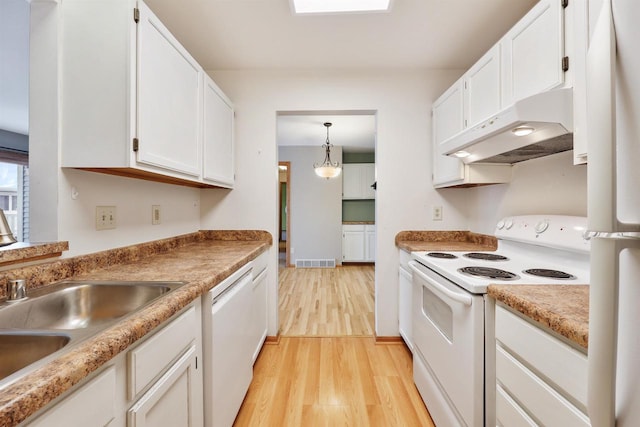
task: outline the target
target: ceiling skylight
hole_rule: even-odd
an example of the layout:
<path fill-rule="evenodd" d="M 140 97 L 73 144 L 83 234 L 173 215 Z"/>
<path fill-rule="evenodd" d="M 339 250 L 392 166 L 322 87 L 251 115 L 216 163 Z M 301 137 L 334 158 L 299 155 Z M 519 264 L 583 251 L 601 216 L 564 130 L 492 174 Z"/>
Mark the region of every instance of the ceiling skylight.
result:
<path fill-rule="evenodd" d="M 377 12 L 389 10 L 391 0 L 291 0 L 294 13 L 299 14 L 326 13 L 338 13 L 361 12 Z"/>

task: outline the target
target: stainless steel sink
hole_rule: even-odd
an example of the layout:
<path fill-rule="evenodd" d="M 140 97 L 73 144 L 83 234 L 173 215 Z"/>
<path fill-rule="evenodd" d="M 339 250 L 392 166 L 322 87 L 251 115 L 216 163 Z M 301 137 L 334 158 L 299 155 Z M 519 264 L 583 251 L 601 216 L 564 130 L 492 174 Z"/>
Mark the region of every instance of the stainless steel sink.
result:
<path fill-rule="evenodd" d="M 30 372 L 29 366 L 34 369 L 61 355 L 60 351 L 64 351 L 98 333 L 119 321 L 123 317 L 137 312 L 158 298 L 182 286 L 185 282 L 73 281 L 64 281 L 29 292 L 26 299 L 12 302 L 0 303 L 0 387 Z"/>
<path fill-rule="evenodd" d="M 164 294 L 182 285 L 182 282 L 84 282 L 66 281 L 31 292 L 26 300 L 20 302 L 6 303 L 0 307 L 0 328 L 68 330 L 97 327 L 134 312 Z"/>
<path fill-rule="evenodd" d="M 17 333 L 8 332 L 4 333 L 0 333 L 0 381 L 17 371 L 61 349 L 70 342 L 70 337 L 62 334 L 34 333 Z"/>

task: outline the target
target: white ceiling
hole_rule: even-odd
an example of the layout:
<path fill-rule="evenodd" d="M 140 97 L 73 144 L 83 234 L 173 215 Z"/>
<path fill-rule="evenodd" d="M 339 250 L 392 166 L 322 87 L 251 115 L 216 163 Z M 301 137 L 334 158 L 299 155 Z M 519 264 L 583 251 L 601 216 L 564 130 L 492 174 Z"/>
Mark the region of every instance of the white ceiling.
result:
<path fill-rule="evenodd" d="M 144 0 L 206 70 L 280 68 L 467 68 L 508 30 L 538 0 L 393 0 L 391 12 L 366 14 L 292 15 L 288 0 Z"/>
<path fill-rule="evenodd" d="M 386 13 L 354 14 L 292 15 L 288 0 L 144 0 L 206 70 L 267 69 L 381 69 L 387 68 L 438 69 L 467 69 L 535 4 L 537 0 L 393 0 L 391 11 Z M 315 116 L 279 116 L 279 145 L 323 144 L 325 137 L 324 121 L 336 121 L 330 132 L 331 142 L 352 151 L 361 149 L 365 140 L 373 150 L 373 135 L 370 122 L 359 116 L 348 118 L 344 116 L 331 119 L 323 114 Z M 356 122 L 367 122 L 358 133 L 353 128 Z"/>

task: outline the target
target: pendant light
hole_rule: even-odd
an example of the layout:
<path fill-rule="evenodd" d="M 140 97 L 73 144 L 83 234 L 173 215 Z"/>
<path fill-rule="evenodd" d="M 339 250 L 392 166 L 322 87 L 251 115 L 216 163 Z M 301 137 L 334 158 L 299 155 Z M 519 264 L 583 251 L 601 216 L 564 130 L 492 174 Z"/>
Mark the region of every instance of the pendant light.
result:
<path fill-rule="evenodd" d="M 329 127 L 333 126 L 329 121 L 323 124 L 327 130 L 327 136 L 325 144 L 321 146 L 325 149 L 325 157 L 324 161 L 320 164 L 316 163 L 314 166 L 315 173 L 320 177 L 327 178 L 334 178 L 339 176 L 341 172 L 341 168 L 338 162 L 332 163 L 330 157 L 330 148 L 334 146 L 329 142 Z"/>

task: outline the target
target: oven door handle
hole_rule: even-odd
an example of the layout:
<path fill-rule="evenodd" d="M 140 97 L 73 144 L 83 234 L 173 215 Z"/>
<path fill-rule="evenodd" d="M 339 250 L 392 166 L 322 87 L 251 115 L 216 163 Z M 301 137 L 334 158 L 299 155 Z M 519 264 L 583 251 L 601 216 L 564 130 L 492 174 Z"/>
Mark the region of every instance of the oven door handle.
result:
<path fill-rule="evenodd" d="M 466 306 L 472 306 L 472 299 L 470 295 L 465 293 L 460 293 L 452 291 L 444 286 L 438 283 L 426 275 L 417 267 L 418 263 L 415 261 L 409 261 L 409 265 L 412 270 L 420 277 L 430 285 L 430 286 L 451 299 Z"/>

